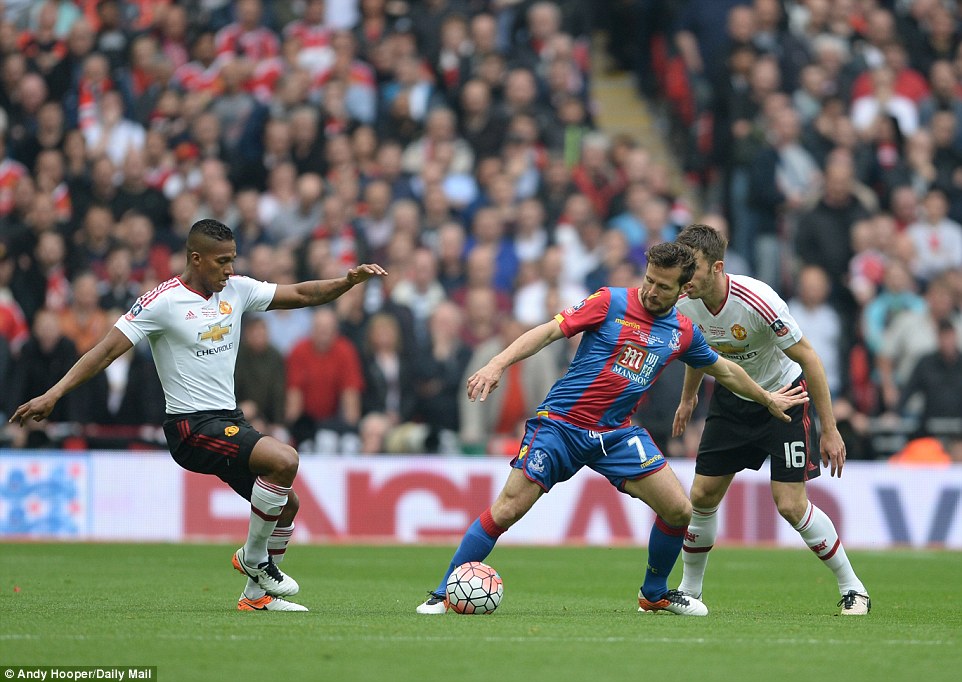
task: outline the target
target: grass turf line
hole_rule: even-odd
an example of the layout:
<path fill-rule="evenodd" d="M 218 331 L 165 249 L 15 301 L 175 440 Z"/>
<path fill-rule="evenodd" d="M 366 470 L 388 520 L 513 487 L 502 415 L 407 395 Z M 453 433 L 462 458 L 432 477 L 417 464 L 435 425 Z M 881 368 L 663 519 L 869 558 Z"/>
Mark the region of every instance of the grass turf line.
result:
<path fill-rule="evenodd" d="M 960 610 L 962 553 L 930 551 L 850 552 L 854 565 L 871 592 L 874 611 L 866 618 L 837 618 L 835 578 L 805 550 L 714 549 L 708 569 L 705 600 L 712 612 L 706 619 L 637 613 L 635 597 L 646 555 L 644 549 L 500 547 L 487 560 L 505 579 L 505 601 L 491 617 L 418 617 L 413 610 L 437 580 L 452 551 L 445 547 L 293 546 L 284 567 L 303 587 L 296 600 L 312 609 L 310 613 L 239 613 L 234 607 L 245 580 L 230 568 L 231 545 L 0 544 L 0 665 L 156 665 L 161 681 L 261 679 L 326 680 L 601 680 L 632 676 L 661 680 L 741 680 L 750 679 L 938 682 L 955 678 L 962 665 L 962 614 Z M 669 584 L 681 579 L 678 565 Z"/>

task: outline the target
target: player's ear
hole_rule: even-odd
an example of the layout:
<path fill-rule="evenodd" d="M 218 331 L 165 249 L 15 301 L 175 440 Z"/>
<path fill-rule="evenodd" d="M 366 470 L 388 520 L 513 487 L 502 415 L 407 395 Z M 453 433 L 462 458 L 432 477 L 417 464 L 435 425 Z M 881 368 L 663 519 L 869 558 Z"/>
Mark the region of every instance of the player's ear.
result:
<path fill-rule="evenodd" d="M 689 281 L 682 285 L 680 291 L 680 295 L 685 294 L 691 289 L 693 285 L 691 281 L 689 279 Z"/>

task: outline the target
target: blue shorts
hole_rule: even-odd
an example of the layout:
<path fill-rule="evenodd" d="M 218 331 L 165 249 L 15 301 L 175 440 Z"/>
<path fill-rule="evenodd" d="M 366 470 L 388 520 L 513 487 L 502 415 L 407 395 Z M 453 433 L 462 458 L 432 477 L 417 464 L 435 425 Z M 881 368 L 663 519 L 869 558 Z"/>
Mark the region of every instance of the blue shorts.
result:
<path fill-rule="evenodd" d="M 528 479 L 536 483 L 546 492 L 556 483 L 568 480 L 583 467 L 587 466 L 607 478 L 622 493 L 626 481 L 645 477 L 663 468 L 668 463 L 645 429 L 634 426 L 603 432 L 590 431 L 547 416 L 539 416 L 527 421 L 520 454 L 512 460 L 511 466 L 522 471 Z"/>

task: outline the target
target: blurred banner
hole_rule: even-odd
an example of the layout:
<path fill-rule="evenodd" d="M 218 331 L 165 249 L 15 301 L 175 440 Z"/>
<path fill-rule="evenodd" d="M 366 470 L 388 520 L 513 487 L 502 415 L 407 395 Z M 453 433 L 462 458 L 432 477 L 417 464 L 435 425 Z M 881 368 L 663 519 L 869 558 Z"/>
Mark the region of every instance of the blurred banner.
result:
<path fill-rule="evenodd" d="M 0 450 L 0 538 L 120 541 L 242 540 L 246 533 L 250 505 L 215 478 L 181 471 L 167 453 L 140 453 Z M 509 471 L 506 458 L 392 457 L 346 458 L 303 456 L 295 488 L 301 503 L 296 532 L 298 541 L 324 543 L 455 543 L 469 523 L 492 502 Z M 910 468 L 881 463 L 851 462 L 845 468 L 843 479 L 830 479 L 827 473 L 809 484 L 810 499 L 832 517 L 848 548 L 935 547 L 962 549 L 962 467 Z M 646 545 L 653 515 L 646 505 L 617 492 L 605 479 L 587 470 L 545 495 L 528 515 L 502 538 L 502 542 L 521 544 Z M 767 467 L 760 472 L 745 471 L 738 475 L 722 506 L 720 543 L 801 546 L 797 534 L 779 518 L 772 502 Z M 686 491 L 693 475 L 692 460 L 670 461 Z"/>

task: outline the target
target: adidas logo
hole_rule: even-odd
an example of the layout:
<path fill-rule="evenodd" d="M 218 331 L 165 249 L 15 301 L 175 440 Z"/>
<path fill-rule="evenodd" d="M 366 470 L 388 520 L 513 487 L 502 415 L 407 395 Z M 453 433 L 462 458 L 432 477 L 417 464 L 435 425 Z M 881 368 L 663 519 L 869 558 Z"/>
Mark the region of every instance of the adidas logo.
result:
<path fill-rule="evenodd" d="M 192 311 L 188 311 L 184 319 L 187 320 L 197 319 L 197 317 Z"/>

